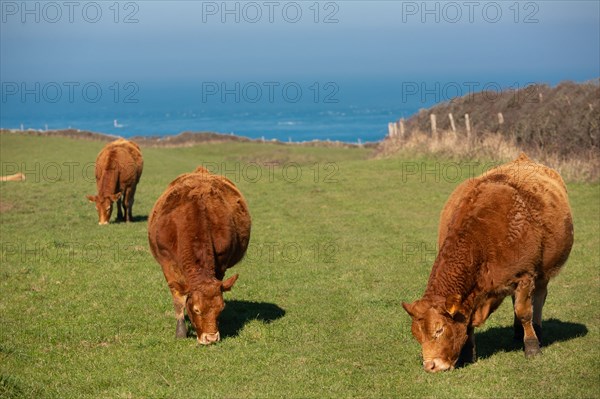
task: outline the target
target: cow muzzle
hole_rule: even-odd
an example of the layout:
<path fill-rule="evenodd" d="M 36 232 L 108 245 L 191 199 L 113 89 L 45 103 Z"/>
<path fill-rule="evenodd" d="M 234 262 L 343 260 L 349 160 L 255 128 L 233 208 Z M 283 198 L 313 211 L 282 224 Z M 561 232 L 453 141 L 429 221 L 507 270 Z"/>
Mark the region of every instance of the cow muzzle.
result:
<path fill-rule="evenodd" d="M 450 363 L 442 359 L 438 358 L 433 358 L 435 359 L 427 360 L 423 361 L 423 366 L 425 371 L 434 373 L 435 372 L 444 371 L 453 369 L 453 365 Z"/>
<path fill-rule="evenodd" d="M 209 345 L 218 342 L 220 339 L 220 334 L 218 331 L 215 333 L 202 333 L 198 338 L 198 342 L 202 345 Z"/>
<path fill-rule="evenodd" d="M 102 221 L 97 224 L 101 225 L 107 225 L 110 223 L 107 221 Z"/>

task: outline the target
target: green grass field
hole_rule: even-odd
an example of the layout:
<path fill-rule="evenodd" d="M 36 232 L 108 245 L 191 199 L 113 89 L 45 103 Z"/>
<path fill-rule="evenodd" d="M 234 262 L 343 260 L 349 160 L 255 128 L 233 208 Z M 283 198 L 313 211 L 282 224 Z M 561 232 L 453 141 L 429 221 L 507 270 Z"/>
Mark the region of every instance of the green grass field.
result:
<path fill-rule="evenodd" d="M 0 397 L 7 398 L 281 398 L 414 397 L 471 398 L 591 398 L 600 396 L 600 185 L 568 183 L 575 224 L 575 245 L 563 272 L 551 282 L 544 315 L 546 344 L 543 356 L 526 361 L 520 345 L 513 344 L 511 300 L 507 300 L 477 333 L 479 359 L 475 364 L 449 372 L 431 375 L 421 370 L 420 347 L 410 333 L 410 319 L 400 305 L 422 295 L 434 257 L 439 210 L 454 187 L 468 176 L 467 169 L 432 159 L 370 159 L 369 149 L 314 148 L 252 143 L 208 144 L 183 148 L 143 148 L 145 164 L 133 211 L 136 223 L 98 226 L 95 208 L 84 196 L 95 193 L 92 164 L 103 143 L 90 141 L 2 134 L 0 139 L 2 174 L 25 172 L 27 181 L 0 183 Z M 247 198 L 254 223 L 248 256 L 227 274 L 240 273 L 239 281 L 225 297 L 227 306 L 221 317 L 221 343 L 201 348 L 194 338 L 175 340 L 175 323 L 170 295 L 161 271 L 149 252 L 146 229 L 149 210 L 170 181 L 202 164 L 231 178 Z"/>

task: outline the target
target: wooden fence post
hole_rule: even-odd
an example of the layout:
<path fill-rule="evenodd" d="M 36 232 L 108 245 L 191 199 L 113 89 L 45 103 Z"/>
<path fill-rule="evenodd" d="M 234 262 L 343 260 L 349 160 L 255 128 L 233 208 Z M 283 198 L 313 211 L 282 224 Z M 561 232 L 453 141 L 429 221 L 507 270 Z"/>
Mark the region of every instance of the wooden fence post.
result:
<path fill-rule="evenodd" d="M 399 125 L 400 134 L 401 138 L 404 138 L 405 135 L 404 120 L 405 119 L 401 118 L 398 123 Z"/>
<path fill-rule="evenodd" d="M 471 130 L 469 114 L 465 114 L 465 126 L 467 135 L 467 139 L 470 140 L 471 136 Z"/>
<path fill-rule="evenodd" d="M 454 119 L 452 113 L 449 113 L 448 115 L 450 122 L 451 126 L 451 130 L 454 132 L 456 132 L 456 129 Z"/>
<path fill-rule="evenodd" d="M 395 135 L 395 124 L 394 122 L 390 122 L 389 124 L 388 122 L 388 137 L 393 138 Z"/>
<path fill-rule="evenodd" d="M 436 115 L 434 114 L 430 114 L 431 130 L 432 134 L 432 138 L 437 138 L 437 132 L 436 119 Z"/>

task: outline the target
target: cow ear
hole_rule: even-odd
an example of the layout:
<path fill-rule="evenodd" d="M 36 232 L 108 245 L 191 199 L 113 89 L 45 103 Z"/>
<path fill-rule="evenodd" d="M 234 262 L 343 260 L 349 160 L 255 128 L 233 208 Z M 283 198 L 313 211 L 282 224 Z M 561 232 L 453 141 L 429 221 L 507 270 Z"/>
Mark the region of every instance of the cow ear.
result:
<path fill-rule="evenodd" d="M 415 316 L 415 303 L 410 303 L 402 302 L 402 306 L 409 315 L 414 318 Z"/>
<path fill-rule="evenodd" d="M 113 194 L 110 196 L 111 201 L 113 201 L 113 202 L 118 200 L 121 196 L 121 192 L 117 192 L 119 193 Z"/>
<path fill-rule="evenodd" d="M 95 203 L 96 201 L 96 196 L 90 195 L 86 195 L 86 197 L 89 201 L 90 202 Z"/>
<path fill-rule="evenodd" d="M 236 274 L 234 275 L 222 283 L 221 287 L 221 291 L 223 291 L 223 292 L 231 290 L 232 287 L 235 283 L 239 276 L 239 274 Z"/>
<path fill-rule="evenodd" d="M 456 314 L 462 310 L 461 295 L 459 294 L 452 294 L 446 298 L 445 307 L 446 312 L 451 316 L 455 316 Z"/>

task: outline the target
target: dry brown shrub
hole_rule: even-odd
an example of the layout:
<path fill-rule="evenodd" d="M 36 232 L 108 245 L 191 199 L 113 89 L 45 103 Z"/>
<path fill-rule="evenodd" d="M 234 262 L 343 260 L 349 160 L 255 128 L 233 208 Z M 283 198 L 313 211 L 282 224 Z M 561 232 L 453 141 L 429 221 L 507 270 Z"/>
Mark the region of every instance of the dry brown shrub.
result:
<path fill-rule="evenodd" d="M 598 182 L 600 178 L 600 155 L 592 148 L 587 151 L 581 151 L 575 156 L 570 157 L 553 152 L 546 152 L 542 149 L 522 146 L 517 144 L 515 140 L 498 133 L 489 132 L 476 135 L 470 140 L 454 131 L 438 131 L 438 135 L 432 136 L 420 131 L 414 132 L 406 138 L 394 137 L 385 139 L 376 150 L 375 157 L 380 158 L 395 156 L 431 155 L 445 159 L 460 160 L 470 160 L 474 159 L 487 160 L 493 160 L 499 162 L 507 162 L 516 158 L 521 152 L 525 152 L 529 157 L 537 161 L 555 169 L 568 181 L 585 182 Z"/>

